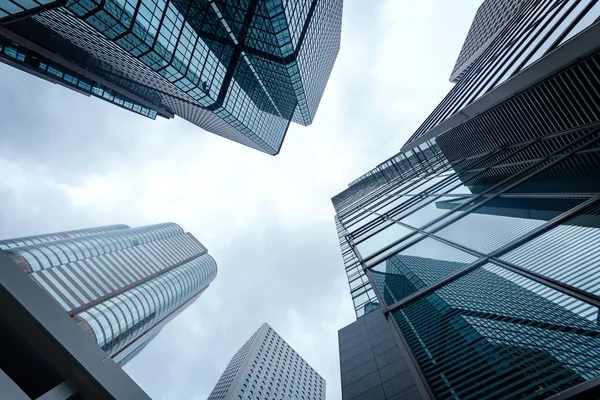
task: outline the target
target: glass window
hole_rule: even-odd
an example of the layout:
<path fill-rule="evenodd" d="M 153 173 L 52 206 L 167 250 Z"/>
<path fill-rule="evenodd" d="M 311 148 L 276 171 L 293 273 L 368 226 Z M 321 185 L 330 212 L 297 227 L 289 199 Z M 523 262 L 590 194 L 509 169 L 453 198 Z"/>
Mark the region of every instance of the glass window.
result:
<path fill-rule="evenodd" d="M 478 258 L 447 245 L 431 238 L 426 238 L 371 268 L 371 276 L 387 304 L 391 305 L 433 283 L 437 282 L 469 264 Z"/>
<path fill-rule="evenodd" d="M 468 202 L 473 197 L 463 197 L 441 196 L 443 197 L 431 198 L 426 199 L 431 202 L 420 209 L 408 215 L 400 221 L 404 223 L 418 228 L 422 227 L 437 218 L 447 214 Z M 464 211 L 460 211 L 461 214 Z"/>
<path fill-rule="evenodd" d="M 567 306 L 578 302 L 574 299 L 522 277 L 493 264 L 487 264 L 394 312 L 393 316 L 419 363 L 426 378 L 436 397 L 446 397 L 449 391 L 461 398 L 517 398 L 550 396 L 600 375 L 600 327 L 596 324 L 597 308 L 578 303 L 577 313 Z"/>
<path fill-rule="evenodd" d="M 392 222 L 386 228 L 370 237 L 356 246 L 363 258 L 365 258 L 380 250 L 380 249 L 397 240 L 413 232 L 412 230 Z"/>
<path fill-rule="evenodd" d="M 464 216 L 436 233 L 440 237 L 480 252 L 488 253 L 523 235 L 582 202 L 584 199 L 570 199 L 541 197 L 537 198 L 529 197 L 497 197 L 481 205 Z"/>
<path fill-rule="evenodd" d="M 586 291 L 593 294 L 600 295 L 600 274 L 598 274 L 598 261 L 600 257 L 600 205 L 585 211 L 515 249 L 500 257 L 501 259 Z"/>

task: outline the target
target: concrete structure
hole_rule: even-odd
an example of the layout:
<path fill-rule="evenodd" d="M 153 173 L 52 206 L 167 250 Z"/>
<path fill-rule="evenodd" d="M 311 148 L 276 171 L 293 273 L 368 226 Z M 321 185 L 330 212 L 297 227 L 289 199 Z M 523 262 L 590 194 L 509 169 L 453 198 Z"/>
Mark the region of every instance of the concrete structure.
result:
<path fill-rule="evenodd" d="M 251 337 L 232 358 L 207 400 L 288 399 L 324 400 L 326 396 L 326 389 L 325 380 L 288 344 L 265 322 Z"/>
<path fill-rule="evenodd" d="M 19 400 L 37 399 L 42 400 L 115 399 L 150 400 L 145 392 L 134 383 L 125 372 L 100 349 L 97 345 L 64 311 L 59 305 L 49 299 L 48 294 L 36 284 L 7 255 L 0 253 L 0 355 L 0 397 L 4 399 Z"/>
<path fill-rule="evenodd" d="M 380 309 L 376 309 L 353 323 L 339 330 L 338 334 L 340 357 L 340 363 L 342 390 L 342 398 L 346 400 L 420 400 L 422 397 L 417 386 L 419 382 L 415 377 L 416 371 L 411 371 L 412 363 L 406 359 L 410 357 L 390 325 L 385 319 Z"/>

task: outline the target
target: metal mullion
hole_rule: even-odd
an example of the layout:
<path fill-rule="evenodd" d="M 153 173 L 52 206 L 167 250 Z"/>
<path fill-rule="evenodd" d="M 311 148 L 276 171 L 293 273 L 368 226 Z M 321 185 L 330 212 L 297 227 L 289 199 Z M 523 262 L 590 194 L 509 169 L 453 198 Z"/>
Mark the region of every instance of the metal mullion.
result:
<path fill-rule="evenodd" d="M 541 84 L 536 86 L 535 86 L 530 90 L 523 93 L 524 96 L 527 97 L 530 102 L 537 104 L 537 109 L 544 114 L 547 121 L 551 121 L 553 124 L 552 130 L 556 132 L 557 131 L 563 131 L 567 128 L 561 126 L 560 122 L 556 118 L 556 116 L 549 107 L 547 102 L 540 102 L 539 100 L 543 94 L 541 88 Z"/>
<path fill-rule="evenodd" d="M 588 198 L 594 197 L 599 194 L 594 192 L 586 193 L 567 193 L 563 192 L 559 193 L 546 192 L 544 193 L 502 193 L 497 197 L 504 198 L 566 198 L 571 198 L 575 197 Z M 488 194 L 483 194 L 484 197 L 491 196 Z"/>
<path fill-rule="evenodd" d="M 552 131 L 552 126 L 548 123 L 546 119 L 542 118 L 539 112 L 543 110 L 534 110 L 531 103 L 526 97 L 527 91 L 521 95 L 514 98 L 514 102 L 518 108 L 520 108 L 524 115 L 527 115 L 537 121 L 538 127 L 538 132 L 537 137 L 540 137 L 540 134 L 544 131 Z"/>
<path fill-rule="evenodd" d="M 600 105 L 596 101 L 596 99 L 600 98 L 600 94 L 596 90 L 583 70 L 583 69 L 580 63 L 573 68 L 572 73 L 575 78 L 586 93 L 593 104 L 596 110 L 600 110 Z M 579 74 L 587 81 L 587 85 L 581 81 Z M 593 90 L 593 93 L 589 92 Z"/>
<path fill-rule="evenodd" d="M 509 137 L 511 142 L 517 143 L 523 140 L 521 137 L 526 135 L 526 133 L 531 131 L 532 129 L 526 125 L 523 121 L 524 119 L 527 120 L 526 118 L 520 118 L 516 114 L 514 109 L 512 109 L 511 105 L 507 103 L 501 103 L 497 109 L 497 113 L 490 113 L 492 114 L 500 114 L 500 116 L 494 115 L 498 126 L 508 125 L 512 128 L 506 132 Z M 510 124 L 506 124 L 505 120 L 509 120 Z M 504 121 L 499 120 L 501 115 Z"/>
<path fill-rule="evenodd" d="M 412 193 L 419 196 L 425 194 L 427 195 L 435 193 L 439 189 L 449 186 L 449 184 L 455 183 L 455 181 L 460 181 L 456 172 L 452 175 L 446 176 L 440 181 L 436 183 L 431 186 L 421 190 L 418 195 L 416 191 Z M 440 177 L 438 174 L 429 180 Z M 418 187 L 414 189 L 419 189 Z M 394 210 L 389 210 L 392 211 Z"/>
<path fill-rule="evenodd" d="M 368 279 L 367 282 L 365 282 L 353 289 L 351 287 L 350 290 L 351 294 L 353 299 L 363 294 L 364 293 L 366 293 L 366 291 L 363 291 L 355 297 L 352 293 L 357 292 L 365 288 L 369 285 L 373 286 L 371 282 Z M 360 275 L 358 275 L 357 278 L 352 280 L 352 282 L 360 278 Z"/>
<path fill-rule="evenodd" d="M 357 235 L 353 235 L 353 240 L 352 244 L 353 248 L 364 242 L 369 239 L 388 228 L 394 225 L 400 223 L 396 220 L 391 218 L 385 218 L 384 215 L 379 215 L 379 218 L 375 220 L 381 220 L 379 224 L 374 227 L 372 227 L 372 231 L 368 230 L 365 232 L 358 233 Z M 385 221 L 391 221 L 392 223 L 384 226 Z"/>
<path fill-rule="evenodd" d="M 555 80 L 559 81 L 563 84 L 557 84 L 555 88 L 553 88 L 556 93 L 563 94 L 559 97 L 564 101 L 568 103 L 576 114 L 579 117 L 580 121 L 576 121 L 576 125 L 582 125 L 593 120 L 588 116 L 587 120 L 581 115 L 580 111 L 582 108 L 579 103 L 574 103 L 571 97 L 576 98 L 566 82 L 565 81 L 562 74 L 560 74 L 555 77 Z M 567 94 L 571 95 L 570 98 Z"/>
<path fill-rule="evenodd" d="M 534 137 L 540 137 L 543 133 L 544 129 L 549 130 L 548 128 L 544 126 L 543 121 L 538 114 L 539 113 L 533 112 L 527 108 L 524 100 L 522 96 L 517 96 L 519 97 L 514 98 L 513 103 L 514 107 L 523 115 L 526 117 L 527 122 L 532 121 L 530 124 L 531 129 L 534 133 Z"/>
<path fill-rule="evenodd" d="M 525 181 L 557 164 L 558 163 L 571 157 L 574 153 L 558 157 L 556 160 L 552 161 L 541 168 L 537 170 L 533 171 L 531 169 L 552 158 L 556 152 L 560 152 L 581 140 L 587 138 L 592 132 L 585 136 L 577 140 L 573 143 L 569 143 L 530 167 L 528 170 L 516 173 L 505 179 L 477 196 L 476 198 L 482 197 L 482 194 L 491 193 L 497 187 L 514 178 L 521 173 L 526 173 L 526 175 L 512 184 L 506 187 L 500 192 L 484 201 L 476 204 L 467 209 L 465 209 L 463 214 L 458 215 L 454 218 L 427 232 L 433 233 L 437 232 L 467 215 L 473 210 L 487 203 L 499 195 L 507 192 Z M 422 227 L 425 228 L 444 218 L 447 214 L 443 216 L 439 217 Z M 599 140 L 600 138 L 596 138 L 582 146 L 585 147 Z M 464 205 L 452 211 L 453 212 L 467 205 Z"/>
<path fill-rule="evenodd" d="M 560 35 L 556 39 L 546 52 L 547 54 L 554 50 L 558 47 L 560 47 L 562 41 L 595 4 L 597 0 L 591 0 L 589 4 L 582 10 L 578 13 L 568 26 L 565 27 Z M 575 5 L 568 11 L 567 15 L 570 15 L 575 8 L 577 6 Z"/>
<path fill-rule="evenodd" d="M 395 242 L 391 243 L 385 247 L 374 253 L 368 257 L 366 257 L 363 261 L 367 262 L 379 255 L 392 248 L 396 245 L 403 241 L 401 237 L 401 239 Z M 505 182 L 510 180 L 514 178 L 515 174 L 513 174 L 502 181 L 483 192 L 472 198 L 474 200 L 480 197 L 485 193 L 489 193 L 498 186 L 502 185 Z M 532 174 L 526 176 L 518 181 L 512 185 L 504 189 L 504 192 L 508 190 L 512 187 L 517 185 L 528 178 L 538 173 L 544 169 L 540 169 Z M 424 227 L 428 227 L 442 219 L 450 213 L 446 213 L 423 226 Z M 483 204 L 489 201 L 495 197 L 498 193 L 494 196 L 489 198 L 489 199 L 470 208 L 465 210 L 465 214 Z M 438 231 L 442 228 L 454 222 L 461 218 L 455 218 L 439 227 L 431 232 L 432 233 Z M 505 159 L 512 157 L 530 146 L 526 146 L 523 148 L 518 150 L 514 153 L 504 158 Z M 470 180 L 479 176 L 484 173 L 491 169 L 493 167 L 487 167 L 489 168 L 479 174 L 468 179 Z M 467 205 L 463 205 L 452 211 L 453 212 Z M 412 212 L 415 212 L 421 209 L 423 207 L 420 207 Z M 554 165 L 555 162 L 548 165 Z M 561 149 L 556 151 L 560 151 Z"/>
<path fill-rule="evenodd" d="M 379 211 L 380 209 L 385 207 L 389 205 L 398 199 L 399 199 L 404 196 L 404 194 L 399 196 L 391 195 L 388 194 L 384 201 L 376 203 L 377 204 L 370 204 L 366 207 L 364 208 L 374 213 Z M 386 203 L 385 200 L 390 200 L 391 198 L 392 200 Z M 378 210 L 374 208 L 379 207 Z"/>
<path fill-rule="evenodd" d="M 370 270 L 365 269 L 364 271 L 367 278 L 372 284 L 372 290 L 373 290 L 381 308 L 387 323 L 392 325 L 396 338 L 402 344 L 401 351 L 404 350 L 407 357 L 415 371 L 420 379 L 420 383 L 422 384 L 422 389 L 424 389 L 429 397 L 429 399 L 424 398 L 423 400 L 433 400 L 435 397 L 423 372 L 420 365 L 415 356 L 410 346 L 406 340 L 395 319 L 388 311 L 384 298 L 377 285 L 375 285 Z"/>
<path fill-rule="evenodd" d="M 486 256 L 480 259 L 449 276 L 439 282 L 432 285 L 436 288 L 442 285 L 453 281 L 464 274 L 464 271 L 468 272 L 472 269 L 474 264 L 478 264 L 482 261 L 488 261 L 492 258 L 496 258 L 537 237 L 565 221 L 576 215 L 581 211 L 593 205 L 600 200 L 600 195 L 586 201 L 539 226 L 531 230 L 527 233 L 518 237 L 501 247 L 491 252 Z M 430 287 L 426 287 L 389 307 L 390 311 L 394 310 L 403 306 L 419 297 L 432 291 Z M 541 278 L 546 286 L 557 285 L 558 282 L 537 273 L 536 280 Z M 525 270 L 521 267 L 517 267 L 513 265 L 514 271 L 522 276 L 529 277 L 520 272 L 526 272 L 533 277 L 534 273 Z M 570 292 L 564 292 L 570 289 L 569 285 L 558 283 L 559 291 L 570 295 Z"/>
<path fill-rule="evenodd" d="M 590 62 L 586 62 L 579 64 L 579 65 L 582 71 L 583 76 L 585 77 L 588 82 L 590 86 L 594 91 L 595 94 L 599 97 L 600 97 L 600 95 L 590 80 L 593 78 L 595 78 L 596 83 L 600 83 L 597 74 L 592 68 L 589 64 L 594 63 L 597 69 L 600 69 L 600 65 L 595 61 L 593 57 L 591 57 L 587 60 Z M 584 70 L 584 68 L 587 69 L 587 74 Z"/>
<path fill-rule="evenodd" d="M 184 14 L 180 9 L 174 5 L 174 7 L 179 13 L 183 18 L 181 27 L 178 35 L 177 36 L 176 45 L 175 45 L 169 61 L 169 65 L 172 66 L 173 59 L 174 59 L 183 34 L 189 13 L 192 7 L 191 2 L 187 4 L 187 7 Z M 182 76 L 171 83 L 177 82 L 186 77 L 189 67 L 191 63 L 196 45 L 201 35 L 197 35 L 196 41 L 192 47 L 190 58 L 185 69 L 187 71 L 184 73 L 178 70 L 176 71 L 182 75 Z M 176 27 L 177 17 L 173 23 L 174 27 Z M 166 15 L 169 3 L 165 8 L 165 13 Z M 188 46 L 186 46 L 185 51 L 188 51 Z M 194 32 L 193 28 L 190 29 Z"/>
<path fill-rule="evenodd" d="M 522 141 L 521 136 L 523 136 L 528 132 L 533 130 L 523 122 L 524 119 L 527 120 L 527 118 L 520 118 L 516 115 L 515 110 L 511 110 L 510 105 L 506 103 L 502 103 L 497 107 L 498 113 L 490 113 L 493 114 L 501 114 L 504 120 L 508 120 L 512 123 L 507 124 L 495 115 L 497 122 L 497 126 L 507 125 L 513 128 L 509 130 L 509 135 L 513 137 L 512 142 L 517 142 Z M 515 132 L 515 128 L 517 128 Z"/>
<path fill-rule="evenodd" d="M 563 125 L 562 129 L 567 129 L 572 128 L 576 126 L 571 124 L 569 116 L 564 112 L 565 104 L 561 100 L 557 93 L 553 90 L 553 86 L 557 84 L 555 82 L 552 78 L 545 82 L 545 84 L 540 86 L 540 91 L 548 103 L 549 107 L 552 107 L 551 111 L 558 115 L 563 117 L 562 121 Z M 553 98 L 551 100 L 549 96 Z"/>
<path fill-rule="evenodd" d="M 387 307 L 387 312 L 391 313 L 424 296 L 452 282 L 475 269 L 481 266 L 489 261 L 488 257 L 483 257 L 471 263 L 449 275 L 445 278 L 428 286 L 419 290 L 397 302 Z"/>
<path fill-rule="evenodd" d="M 554 279 L 542 274 L 530 270 L 507 261 L 501 260 L 495 256 L 490 258 L 490 261 L 499 266 L 526 278 L 551 288 L 578 300 L 591 305 L 600 309 L 600 296 L 590 293 L 586 291 Z"/>
<path fill-rule="evenodd" d="M 565 70 L 565 73 L 558 77 L 563 81 L 565 89 L 569 91 L 572 96 L 572 101 L 575 102 L 579 109 L 584 113 L 588 123 L 593 122 L 596 118 L 596 114 L 590 117 L 589 113 L 593 114 L 593 110 L 590 106 L 590 102 L 586 101 L 589 93 L 582 85 L 584 93 L 578 86 L 577 83 L 581 84 L 581 81 L 577 77 L 573 69 Z M 571 77 L 572 74 L 575 78 Z M 592 102 L 595 103 L 593 100 L 592 98 Z M 574 95 L 575 92 L 577 96 Z"/>
<path fill-rule="evenodd" d="M 351 233 L 347 231 L 347 235 L 352 237 L 352 242 L 351 246 L 354 247 L 354 238 L 361 236 L 365 234 L 374 229 L 378 229 L 381 225 L 386 219 L 381 215 L 377 213 L 367 210 L 370 214 L 375 216 L 375 218 L 361 226 Z M 375 232 L 374 233 L 369 236 L 372 236 Z"/>
<path fill-rule="evenodd" d="M 367 194 L 357 201 L 355 205 L 349 206 L 338 214 L 342 218 L 346 218 L 350 214 L 359 209 L 366 203 L 374 197 L 378 197 L 383 194 L 387 190 L 395 186 L 392 181 L 389 185 L 385 185 Z M 351 207 L 352 211 L 347 209 Z"/>
<path fill-rule="evenodd" d="M 341 220 L 344 228 L 348 230 L 352 229 L 352 226 L 362 221 L 367 217 L 373 214 L 372 210 L 366 209 L 361 207 L 354 212 L 349 218 L 348 220 L 343 219 Z M 369 221 L 362 226 L 358 228 L 353 229 L 362 229 L 362 227 L 370 223 Z"/>

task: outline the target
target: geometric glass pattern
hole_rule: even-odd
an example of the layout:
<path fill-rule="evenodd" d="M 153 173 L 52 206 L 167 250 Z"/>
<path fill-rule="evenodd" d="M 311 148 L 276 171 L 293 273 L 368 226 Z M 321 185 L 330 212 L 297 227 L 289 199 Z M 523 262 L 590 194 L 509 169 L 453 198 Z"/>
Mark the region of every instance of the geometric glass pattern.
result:
<path fill-rule="evenodd" d="M 71 0 L 55 3 L 15 16 L 2 11 L 2 4 L 13 0 L 4 0 L 0 5 L 0 19 L 6 22 L 0 29 L 0 39 L 18 45 L 26 58 L 17 67 L 39 75 L 44 58 L 61 66 L 53 68 L 70 75 L 74 72 L 85 78 L 88 85 L 101 85 L 120 98 L 136 102 L 158 115 L 169 118 L 177 115 L 211 132 L 273 155 L 278 154 L 291 120 L 306 126 L 312 122 L 339 50 L 341 28 L 342 0 L 262 0 L 258 1 L 206 0 Z"/>

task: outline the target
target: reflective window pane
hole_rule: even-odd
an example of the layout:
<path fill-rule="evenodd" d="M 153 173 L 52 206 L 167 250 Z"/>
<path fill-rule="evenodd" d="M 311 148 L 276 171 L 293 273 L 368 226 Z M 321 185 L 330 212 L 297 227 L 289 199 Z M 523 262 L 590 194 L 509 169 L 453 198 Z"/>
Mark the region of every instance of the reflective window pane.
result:
<path fill-rule="evenodd" d="M 427 238 L 394 255 L 371 269 L 372 278 L 389 306 L 425 287 L 442 279 L 476 260 L 476 257 L 431 238 Z"/>
<path fill-rule="evenodd" d="M 600 328 L 596 323 L 597 309 L 566 296 L 492 264 L 486 264 L 428 295 L 418 299 L 395 311 L 393 315 L 418 362 L 436 398 L 452 399 L 545 398 L 600 375 Z"/>
<path fill-rule="evenodd" d="M 524 244 L 518 248 L 500 257 L 501 259 L 597 295 L 600 295 L 600 274 L 598 270 L 598 261 L 600 257 L 600 205 L 588 210 Z"/>
<path fill-rule="evenodd" d="M 585 199 L 577 198 L 573 199 L 565 198 L 539 198 L 497 197 L 481 205 L 462 218 L 437 232 L 435 235 L 480 252 L 488 253 L 523 235 L 584 201 Z"/>
<path fill-rule="evenodd" d="M 363 258 L 367 257 L 391 243 L 413 232 L 412 230 L 395 223 L 391 223 L 388 227 L 360 243 L 356 246 Z"/>

